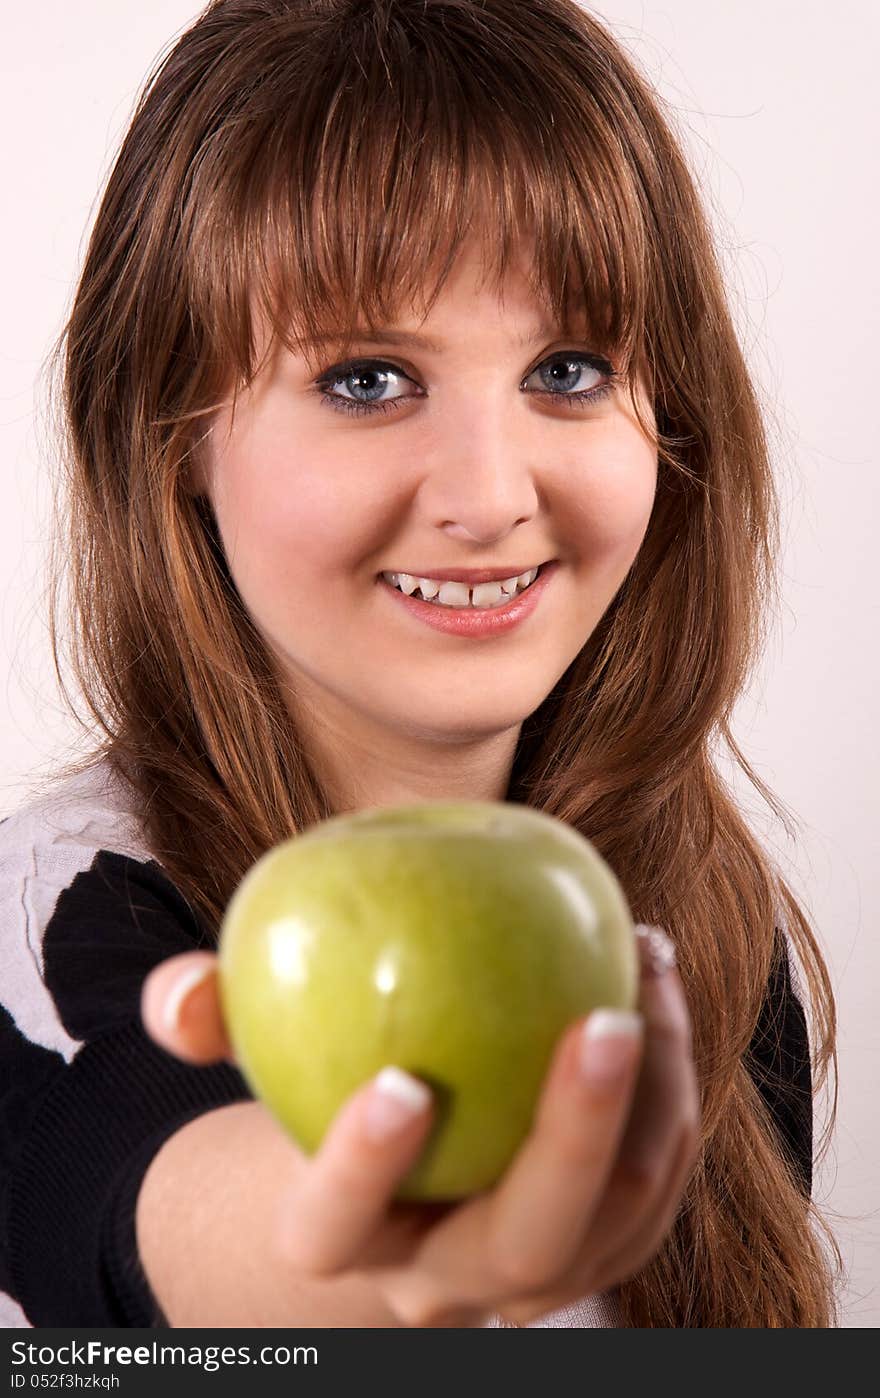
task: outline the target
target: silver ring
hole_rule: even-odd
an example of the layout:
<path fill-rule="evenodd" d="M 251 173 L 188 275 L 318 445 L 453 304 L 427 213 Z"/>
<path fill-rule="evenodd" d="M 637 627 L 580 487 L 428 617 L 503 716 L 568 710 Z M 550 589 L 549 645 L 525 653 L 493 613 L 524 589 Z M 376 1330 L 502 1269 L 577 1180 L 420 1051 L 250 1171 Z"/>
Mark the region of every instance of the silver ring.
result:
<path fill-rule="evenodd" d="M 677 966 L 677 957 L 675 945 L 671 939 L 660 927 L 638 924 L 635 928 L 641 954 L 643 970 L 650 976 L 660 976 Z"/>

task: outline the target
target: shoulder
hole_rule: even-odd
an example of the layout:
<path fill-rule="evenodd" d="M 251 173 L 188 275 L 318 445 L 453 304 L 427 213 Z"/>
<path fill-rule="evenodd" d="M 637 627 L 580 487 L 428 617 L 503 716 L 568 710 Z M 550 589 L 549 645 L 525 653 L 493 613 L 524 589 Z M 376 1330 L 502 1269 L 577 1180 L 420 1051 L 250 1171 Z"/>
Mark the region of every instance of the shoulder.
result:
<path fill-rule="evenodd" d="M 0 1122 L 0 1324 L 152 1324 L 156 1306 L 139 1268 L 134 1220 L 137 1191 L 148 1164 L 167 1136 L 195 1114 L 251 1096 L 240 1073 L 226 1062 L 202 1067 L 179 1061 L 149 1039 L 140 1019 L 140 996 L 145 977 L 154 965 L 174 954 L 207 944 L 207 937 L 188 904 L 146 847 L 132 799 L 112 770 L 100 763 L 70 780 L 60 781 L 0 823 Z"/>
<path fill-rule="evenodd" d="M 151 856 L 128 788 L 103 759 L 83 772 L 53 784 L 0 822 L 0 1004 L 6 1024 L 29 1042 L 71 1060 L 84 1040 L 96 1036 L 137 1012 L 140 982 L 154 963 L 199 943 L 199 927 L 188 905 Z"/>
<path fill-rule="evenodd" d="M 79 773 L 49 782 L 40 793 L 0 821 L 0 870 L 7 875 L 32 865 L 34 877 L 41 880 L 47 875 L 53 881 L 87 866 L 97 849 L 108 849 L 141 861 L 150 859 L 133 796 L 105 758 Z"/>
<path fill-rule="evenodd" d="M 26 912 L 39 918 L 53 905 L 55 894 L 91 865 L 96 853 L 105 849 L 145 863 L 151 859 L 132 800 L 120 780 L 104 760 L 84 771 L 48 785 L 42 792 L 0 822 L 0 896 L 7 907 L 17 887 L 25 896 Z"/>

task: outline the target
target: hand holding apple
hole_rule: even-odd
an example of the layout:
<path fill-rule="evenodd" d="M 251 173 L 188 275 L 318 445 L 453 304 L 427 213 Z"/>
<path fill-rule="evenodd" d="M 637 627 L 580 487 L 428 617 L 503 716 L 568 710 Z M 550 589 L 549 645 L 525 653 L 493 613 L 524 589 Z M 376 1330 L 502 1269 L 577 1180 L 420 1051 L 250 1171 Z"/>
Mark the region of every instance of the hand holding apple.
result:
<path fill-rule="evenodd" d="M 687 1009 L 677 972 L 636 977 L 637 959 L 663 936 L 632 929 L 623 894 L 587 842 L 539 813 L 464 804 L 439 810 L 367 812 L 329 822 L 272 852 L 247 875 L 228 911 L 225 966 L 202 952 L 158 966 L 144 987 L 143 1011 L 148 1030 L 173 1052 L 198 1063 L 235 1052 L 239 1065 L 281 1119 L 317 1060 L 355 1077 L 348 1085 L 318 1075 L 317 1116 L 291 1125 L 289 1176 L 278 1178 L 272 1266 L 247 1268 L 248 1286 L 290 1275 L 292 1298 L 305 1279 L 368 1279 L 378 1314 L 404 1325 L 482 1324 L 493 1311 L 521 1324 L 630 1276 L 653 1255 L 674 1219 L 697 1149 L 699 1112 Z M 638 1002 L 645 1036 L 585 1038 L 589 1026 L 622 1027 L 591 1010 L 629 1010 Z M 418 1199 L 471 1193 L 461 1205 L 399 1202 L 413 1188 Z M 176 1028 L 162 1028 L 161 1014 L 178 997 Z M 296 1035 L 284 1038 L 285 1022 L 302 1012 Z M 458 1109 L 473 1094 L 481 1109 L 470 1116 Z M 315 1133 L 304 1150 L 291 1136 Z"/>
<path fill-rule="evenodd" d="M 372 1081 L 346 1101 L 316 1155 L 308 1160 L 291 1141 L 290 1170 L 277 1180 L 276 1268 L 250 1266 L 241 1284 L 256 1288 L 265 1276 L 277 1307 L 277 1273 L 290 1275 L 292 1298 L 306 1279 L 368 1277 L 393 1323 L 409 1326 L 482 1325 L 493 1311 L 522 1325 L 577 1299 L 612 1287 L 647 1264 L 671 1228 L 696 1157 L 699 1138 L 699 1096 L 691 1053 L 689 1015 L 678 972 L 650 954 L 663 935 L 636 928 L 642 968 L 638 1005 L 645 1025 L 643 1042 L 605 1038 L 583 1045 L 581 1019 L 562 1034 L 542 1089 L 533 1128 L 499 1185 L 455 1207 L 393 1203 L 397 1185 L 416 1161 L 432 1123 L 430 1107 L 401 1117 L 397 1129 L 378 1141 L 364 1129 L 377 1089 Z M 158 1043 L 187 1061 L 204 1064 L 232 1054 L 220 1009 L 215 957 L 196 951 L 156 966 L 144 984 L 141 1009 L 147 1030 Z M 292 1300 L 290 1324 L 296 1324 L 296 1303 Z"/>
<path fill-rule="evenodd" d="M 398 1191 L 399 1199 L 446 1200 L 465 1197 L 496 1184 L 529 1130 L 541 1085 L 557 1038 L 572 1021 L 596 1008 L 633 1009 L 637 985 L 637 957 L 627 901 L 612 872 L 589 842 L 567 824 L 530 807 L 509 803 L 444 801 L 339 815 L 272 849 L 249 871 L 229 903 L 221 930 L 219 960 L 221 1005 L 240 1067 L 252 1090 L 307 1153 L 314 1153 L 345 1100 L 384 1067 L 392 1064 L 432 1087 L 435 1100 L 434 1126 L 424 1151 Z"/>

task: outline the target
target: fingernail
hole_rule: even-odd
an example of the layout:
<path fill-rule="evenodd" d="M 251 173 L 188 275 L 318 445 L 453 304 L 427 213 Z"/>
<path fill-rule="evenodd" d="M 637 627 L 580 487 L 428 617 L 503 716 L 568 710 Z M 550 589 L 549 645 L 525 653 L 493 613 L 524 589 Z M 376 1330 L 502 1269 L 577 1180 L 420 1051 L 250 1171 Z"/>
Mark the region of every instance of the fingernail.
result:
<path fill-rule="evenodd" d="M 659 927 L 639 923 L 635 928 L 640 953 L 642 974 L 647 978 L 653 978 L 661 976 L 677 965 L 677 958 L 675 945 L 669 936 Z"/>
<path fill-rule="evenodd" d="M 172 1032 L 176 1032 L 180 1025 L 180 1020 L 183 1004 L 191 992 L 214 972 L 214 964 L 213 960 L 194 965 L 180 975 L 171 988 L 164 1005 L 163 1016 L 166 1028 Z"/>
<path fill-rule="evenodd" d="M 639 1012 L 607 1008 L 602 1008 L 593 1012 L 587 1020 L 582 1032 L 580 1059 L 581 1070 L 587 1078 L 593 1080 L 614 1077 L 625 1071 L 629 1063 L 632 1044 L 640 1039 L 643 1033 L 643 1018 Z"/>
<path fill-rule="evenodd" d="M 396 1066 L 387 1066 L 375 1077 L 367 1102 L 364 1121 L 366 1133 L 370 1139 L 378 1141 L 387 1139 L 401 1130 L 420 1112 L 424 1110 L 432 1098 L 430 1089 L 424 1084 Z"/>

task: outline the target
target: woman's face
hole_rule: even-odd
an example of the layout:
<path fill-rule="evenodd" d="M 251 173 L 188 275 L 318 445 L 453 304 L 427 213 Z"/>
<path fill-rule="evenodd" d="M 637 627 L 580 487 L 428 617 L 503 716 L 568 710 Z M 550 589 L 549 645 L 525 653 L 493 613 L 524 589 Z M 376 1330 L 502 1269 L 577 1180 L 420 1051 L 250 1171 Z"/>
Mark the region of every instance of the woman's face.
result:
<path fill-rule="evenodd" d="M 646 533 L 656 487 L 656 445 L 643 434 L 622 388 L 579 407 L 563 403 L 562 396 L 603 388 L 607 376 L 590 362 L 596 347 L 558 338 L 519 272 L 504 285 L 504 301 L 480 286 L 476 247 L 463 253 L 427 320 L 397 325 L 434 344 L 358 341 L 351 352 L 364 364 L 322 386 L 336 398 L 323 404 L 308 364 L 281 349 L 235 406 L 226 406 L 213 427 L 206 483 L 233 579 L 252 618 L 275 656 L 294 716 L 333 736 L 333 747 L 353 760 L 394 765 L 397 756 L 487 745 L 511 759 L 519 730 L 580 651 L 625 578 Z M 452 569 L 499 569 L 505 577 L 556 559 L 532 613 L 507 632 L 477 636 L 440 632 L 414 615 L 381 578 L 383 572 L 442 578 Z M 348 413 L 344 405 L 398 400 L 388 412 Z"/>

